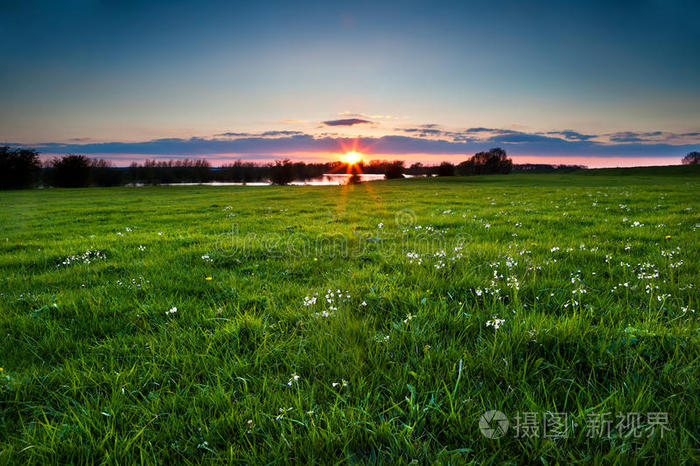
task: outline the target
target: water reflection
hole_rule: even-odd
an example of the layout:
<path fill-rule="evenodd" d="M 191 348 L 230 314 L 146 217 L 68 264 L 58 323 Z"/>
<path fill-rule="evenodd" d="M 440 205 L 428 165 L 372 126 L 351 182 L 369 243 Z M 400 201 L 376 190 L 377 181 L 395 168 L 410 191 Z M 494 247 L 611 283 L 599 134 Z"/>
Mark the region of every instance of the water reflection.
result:
<path fill-rule="evenodd" d="M 324 174 L 323 176 L 303 181 L 295 181 L 289 184 L 296 185 L 342 185 L 347 184 L 349 179 L 353 175 L 347 174 Z M 360 182 L 381 180 L 385 178 L 383 174 L 358 174 Z"/>
<path fill-rule="evenodd" d="M 343 185 L 347 184 L 351 174 L 324 174 L 322 176 L 301 181 L 293 181 L 289 185 L 308 185 L 313 186 L 336 185 Z M 271 184 L 270 182 L 250 182 L 246 183 L 240 182 L 206 182 L 204 183 L 168 183 L 163 185 L 172 186 L 244 186 L 267 186 Z M 383 180 L 384 174 L 358 174 L 360 182 Z M 411 177 L 409 174 L 405 177 Z"/>

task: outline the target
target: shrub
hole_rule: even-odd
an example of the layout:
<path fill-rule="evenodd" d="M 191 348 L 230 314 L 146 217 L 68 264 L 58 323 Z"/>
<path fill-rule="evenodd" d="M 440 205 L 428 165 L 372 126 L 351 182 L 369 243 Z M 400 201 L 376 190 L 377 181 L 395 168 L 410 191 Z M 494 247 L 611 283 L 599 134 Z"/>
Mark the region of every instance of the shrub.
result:
<path fill-rule="evenodd" d="M 699 152 L 694 151 L 689 153 L 682 159 L 682 163 L 685 165 L 695 165 L 700 164 L 700 152 Z"/>
<path fill-rule="evenodd" d="M 436 171 L 438 176 L 454 176 L 455 174 L 455 166 L 452 164 L 448 162 L 443 162 L 438 166 Z"/>
<path fill-rule="evenodd" d="M 505 150 L 498 148 L 494 148 L 484 152 L 479 152 L 466 161 L 461 163 L 456 167 L 460 175 L 498 174 L 506 174 L 511 172 L 513 167 L 513 163 L 511 159 L 507 157 Z"/>
<path fill-rule="evenodd" d="M 51 183 L 53 186 L 74 188 L 79 187 L 85 187 L 90 184 L 91 172 L 91 162 L 89 158 L 83 155 L 67 155 L 60 158 L 53 159 L 51 162 L 52 169 L 50 175 Z"/>
<path fill-rule="evenodd" d="M 41 163 L 36 151 L 29 149 L 16 149 L 12 150 L 6 146 L 0 148 L 0 189 L 18 189 L 31 187 L 37 181 L 41 168 Z"/>
<path fill-rule="evenodd" d="M 273 184 L 278 185 L 285 185 L 289 183 L 295 179 L 294 172 L 294 165 L 287 159 L 281 161 L 276 161 L 274 165 L 271 166 L 270 175 L 270 180 Z"/>
<path fill-rule="evenodd" d="M 398 160 L 387 163 L 384 169 L 384 175 L 386 179 L 398 179 L 404 177 L 403 173 L 404 169 L 404 162 Z"/>
<path fill-rule="evenodd" d="M 116 168 L 112 167 L 111 162 L 101 159 L 91 160 L 91 178 L 93 183 L 97 186 L 109 187 L 121 185 L 123 182 L 123 172 Z"/>

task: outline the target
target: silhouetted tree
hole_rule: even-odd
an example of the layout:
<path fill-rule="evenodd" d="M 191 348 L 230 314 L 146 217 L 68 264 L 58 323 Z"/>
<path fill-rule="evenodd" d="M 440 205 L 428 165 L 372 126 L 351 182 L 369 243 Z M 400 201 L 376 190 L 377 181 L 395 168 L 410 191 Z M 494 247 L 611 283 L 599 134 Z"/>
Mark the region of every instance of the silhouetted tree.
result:
<path fill-rule="evenodd" d="M 388 166 L 394 162 L 383 160 L 370 160 L 370 161 L 362 164 L 361 167 L 362 173 L 369 174 L 385 174 Z"/>
<path fill-rule="evenodd" d="M 129 178 L 132 183 L 158 184 L 167 183 L 182 183 L 186 182 L 195 183 L 201 183 L 209 181 L 214 178 L 216 178 L 207 160 L 195 160 L 185 159 L 183 160 L 169 161 L 145 160 L 141 166 L 137 163 L 132 163 L 128 170 Z M 229 166 L 224 166 L 221 173 L 228 173 Z"/>
<path fill-rule="evenodd" d="M 414 175 L 414 176 L 427 174 L 427 167 L 424 167 L 422 163 L 420 162 L 416 162 L 411 165 L 406 171 L 407 174 Z"/>
<path fill-rule="evenodd" d="M 693 152 L 688 153 L 684 158 L 683 156 L 682 163 L 685 165 L 695 165 L 700 164 L 700 152 L 693 151 Z"/>
<path fill-rule="evenodd" d="M 122 170 L 113 167 L 111 162 L 101 159 L 91 160 L 90 166 L 91 168 L 91 181 L 97 186 L 109 187 L 123 184 L 124 179 Z"/>
<path fill-rule="evenodd" d="M 446 162 L 443 162 L 438 166 L 436 171 L 438 176 L 454 176 L 455 174 L 455 167 L 454 165 L 450 163 L 445 161 Z"/>
<path fill-rule="evenodd" d="M 275 164 L 271 166 L 270 175 L 270 180 L 273 184 L 280 185 L 284 185 L 288 184 L 295 179 L 295 173 L 294 166 L 290 160 L 286 159 L 282 161 L 276 161 Z"/>
<path fill-rule="evenodd" d="M 505 151 L 500 148 L 494 148 L 484 152 L 479 152 L 466 161 L 461 163 L 457 166 L 457 170 L 460 175 L 498 174 L 506 174 L 511 172 L 513 167 L 512 160 L 508 158 Z"/>
<path fill-rule="evenodd" d="M 246 182 L 261 181 L 266 178 L 269 178 L 269 167 L 251 162 L 246 162 L 238 160 L 233 163 L 224 165 L 214 172 L 214 176 L 218 181 L 239 182 L 248 183 Z"/>
<path fill-rule="evenodd" d="M 41 168 L 41 163 L 36 151 L 29 149 L 16 149 L 12 150 L 6 146 L 0 148 L 0 189 L 17 189 L 30 187 L 37 181 Z"/>
<path fill-rule="evenodd" d="M 51 184 L 60 187 L 84 187 L 90 185 L 91 163 L 88 157 L 81 155 L 67 155 L 60 158 L 52 159 L 51 164 L 52 168 L 50 174 Z"/>
<path fill-rule="evenodd" d="M 384 169 L 384 175 L 386 179 L 398 179 L 404 177 L 403 173 L 404 169 L 404 161 L 397 160 L 387 163 Z"/>
<path fill-rule="evenodd" d="M 167 167 L 171 169 L 172 173 L 173 182 L 189 182 L 193 183 L 197 182 L 201 183 L 209 181 L 210 177 L 210 166 L 207 160 L 195 160 L 183 159 L 185 160 L 169 161 Z"/>

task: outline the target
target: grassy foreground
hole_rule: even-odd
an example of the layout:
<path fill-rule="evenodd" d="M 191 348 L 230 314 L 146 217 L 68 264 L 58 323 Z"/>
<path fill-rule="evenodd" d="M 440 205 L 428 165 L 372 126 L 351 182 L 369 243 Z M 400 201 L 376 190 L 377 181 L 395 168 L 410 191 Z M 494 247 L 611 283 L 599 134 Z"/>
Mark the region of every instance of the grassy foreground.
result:
<path fill-rule="evenodd" d="M 687 176 L 520 175 L 383 182 L 344 187 L 170 187 L 2 192 L 0 201 L 0 463 L 21 463 L 376 462 L 541 462 L 696 463 L 700 460 L 700 353 L 698 281 L 699 178 L 688 172 Z M 492 409 L 506 414 L 510 427 L 501 438 L 487 438 L 479 428 L 480 415 Z"/>

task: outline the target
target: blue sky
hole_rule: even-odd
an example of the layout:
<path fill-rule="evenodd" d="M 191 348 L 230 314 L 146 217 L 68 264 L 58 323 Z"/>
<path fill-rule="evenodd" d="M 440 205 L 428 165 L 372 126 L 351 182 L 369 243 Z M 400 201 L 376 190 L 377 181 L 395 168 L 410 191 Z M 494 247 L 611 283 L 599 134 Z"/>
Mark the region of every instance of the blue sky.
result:
<path fill-rule="evenodd" d="M 700 149 L 700 3 L 695 1 L 421 2 L 253 2 L 119 2 L 87 1 L 0 3 L 0 96 L 4 110 L 0 119 L 0 142 L 35 146 L 45 154 L 80 152 L 117 160 L 155 156 L 261 159 L 280 157 L 331 159 L 351 137 L 370 153 L 429 162 L 456 158 L 482 148 L 500 144 L 516 157 L 543 160 L 607 160 L 626 163 L 676 163 L 687 151 Z"/>

